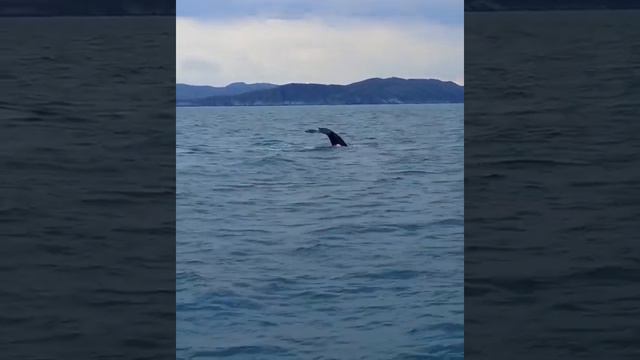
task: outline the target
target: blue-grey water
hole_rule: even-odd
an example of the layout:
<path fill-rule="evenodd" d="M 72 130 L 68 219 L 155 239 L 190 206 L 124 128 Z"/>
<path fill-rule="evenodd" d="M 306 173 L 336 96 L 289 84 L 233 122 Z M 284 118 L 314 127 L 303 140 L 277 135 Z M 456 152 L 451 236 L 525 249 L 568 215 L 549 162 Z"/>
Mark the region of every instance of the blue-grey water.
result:
<path fill-rule="evenodd" d="M 638 278 L 640 263 L 637 235 L 640 230 L 639 122 L 640 62 L 640 11 L 565 11 L 559 12 L 515 12 L 466 14 L 465 19 L 466 36 L 465 155 L 465 356 L 475 359 L 640 359 L 640 339 Z"/>
<path fill-rule="evenodd" d="M 462 359 L 463 348 L 463 105 L 393 105 L 385 106 L 339 106 L 178 108 L 177 118 L 177 359 L 427 359 Z M 350 146 L 346 148 L 331 148 L 326 135 L 303 132 L 320 126 L 334 129 Z"/>
<path fill-rule="evenodd" d="M 75 359 L 174 359 L 175 337 L 175 152 L 175 17 L 58 17 L 14 18 L 2 17 L 0 23 L 0 139 L 0 252 L 3 261 L 0 267 L 0 352 L 2 358 L 18 360 Z"/>

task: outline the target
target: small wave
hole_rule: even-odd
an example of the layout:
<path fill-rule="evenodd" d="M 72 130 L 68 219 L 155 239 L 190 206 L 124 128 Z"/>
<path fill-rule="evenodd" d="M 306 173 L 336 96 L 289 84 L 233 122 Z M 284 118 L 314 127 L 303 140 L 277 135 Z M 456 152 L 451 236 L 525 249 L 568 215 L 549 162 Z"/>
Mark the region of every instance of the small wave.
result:
<path fill-rule="evenodd" d="M 460 340 L 458 344 L 444 345 L 436 345 L 430 346 L 417 353 L 403 353 L 395 357 L 391 358 L 391 360 L 433 360 L 437 359 L 458 360 L 464 360 L 464 344 Z"/>
<path fill-rule="evenodd" d="M 175 192 L 166 190 L 117 190 L 115 191 L 105 191 L 102 193 L 113 195 L 117 195 L 139 199 L 143 199 L 160 197 L 175 196 Z"/>
<path fill-rule="evenodd" d="M 330 146 L 326 145 L 328 146 L 320 146 L 308 148 L 304 148 L 300 150 L 296 150 L 299 152 L 322 152 L 333 151 L 338 149 L 342 149 L 344 148 L 337 148 Z M 349 147 L 345 148 L 344 149 L 348 149 Z"/>
<path fill-rule="evenodd" d="M 587 309 L 584 307 L 574 303 L 568 303 L 564 302 L 564 303 L 555 304 L 551 306 L 551 310 L 565 311 L 569 312 L 573 312 L 586 313 Z"/>
<path fill-rule="evenodd" d="M 162 227 L 160 226 L 138 227 L 130 226 L 125 227 L 118 227 L 113 229 L 112 231 L 117 232 L 133 234 L 159 235 L 165 235 L 175 233 L 175 227 L 167 226 Z"/>
<path fill-rule="evenodd" d="M 397 226 L 385 225 L 352 225 L 342 225 L 327 227 L 310 231 L 309 234 L 316 235 L 323 235 L 327 233 L 338 233 L 343 235 L 356 234 L 361 234 L 374 233 L 378 234 L 383 233 L 389 233 L 393 232 L 397 230 Z"/>
<path fill-rule="evenodd" d="M 574 182 L 570 182 L 569 185 L 573 187 L 583 188 L 598 187 L 606 186 L 610 186 L 614 184 L 614 182 L 608 181 L 576 181 Z"/>
<path fill-rule="evenodd" d="M 252 159 L 244 161 L 238 165 L 242 166 L 251 167 L 274 167 L 278 166 L 295 164 L 296 162 L 294 160 L 282 157 L 281 155 L 268 155 L 257 159 Z"/>
<path fill-rule="evenodd" d="M 46 243 L 48 244 L 39 244 L 38 243 L 37 248 L 44 251 L 44 253 L 56 254 L 65 255 L 71 255 L 75 254 L 75 249 L 69 246 L 60 245 L 56 244 L 52 244 Z"/>
<path fill-rule="evenodd" d="M 26 323 L 32 320 L 32 316 L 20 317 L 8 315 L 0 315 L 0 325 L 9 326 L 21 324 Z"/>
<path fill-rule="evenodd" d="M 464 224 L 464 219 L 458 218 L 449 218 L 441 220 L 440 220 L 430 223 L 430 225 L 437 225 L 456 226 L 463 226 Z"/>
<path fill-rule="evenodd" d="M 27 339 L 21 339 L 15 340 L 10 342 L 10 344 L 31 344 L 35 345 L 37 344 L 62 342 L 69 341 L 81 338 L 86 333 L 73 331 L 64 333 L 60 332 L 52 332 L 51 335 L 45 336 L 36 337 Z"/>
<path fill-rule="evenodd" d="M 156 349 L 161 348 L 164 344 L 164 340 L 162 339 L 155 340 L 145 339 L 131 338 L 133 339 L 127 339 L 122 342 L 126 347 L 130 347 L 142 349 Z"/>
<path fill-rule="evenodd" d="M 190 359 L 211 358 L 220 357 L 243 356 L 256 355 L 256 356 L 279 355 L 283 355 L 289 352 L 287 349 L 277 346 L 264 346 L 260 345 L 258 346 L 234 346 L 221 348 L 217 350 L 201 351 L 197 351 L 191 354 Z"/>
<path fill-rule="evenodd" d="M 248 229 L 250 228 L 242 229 L 221 228 L 217 231 L 224 232 L 234 233 L 249 234 L 271 234 L 271 231 L 260 229 Z"/>
<path fill-rule="evenodd" d="M 487 174 L 479 176 L 477 176 L 481 178 L 492 179 L 497 179 L 506 178 L 506 175 L 497 173 L 491 173 Z"/>
<path fill-rule="evenodd" d="M 432 330 L 441 331 L 449 333 L 462 333 L 464 329 L 464 325 L 463 324 L 447 322 L 446 323 L 442 323 L 429 326 L 429 329 Z"/>
<path fill-rule="evenodd" d="M 322 300 L 331 299 L 339 297 L 339 294 L 326 292 L 320 292 L 308 290 L 307 291 L 303 291 L 298 293 L 292 294 L 293 297 L 300 297 L 311 300 Z"/>
<path fill-rule="evenodd" d="M 421 276 L 425 276 L 426 274 L 422 272 L 411 270 L 389 270 L 380 272 L 358 273 L 345 275 L 349 278 L 377 279 L 375 280 L 385 279 L 406 280 L 416 278 Z"/>
<path fill-rule="evenodd" d="M 340 293 L 351 294 L 368 294 L 373 293 L 382 289 L 381 287 L 368 286 L 364 285 L 362 286 L 357 286 L 344 288 L 340 289 Z"/>
<path fill-rule="evenodd" d="M 504 278 L 500 279 L 483 279 L 485 280 L 476 279 L 472 280 L 477 283 L 481 283 L 493 286 L 495 288 L 515 294 L 531 294 L 541 290 L 542 289 L 547 288 L 553 284 L 548 281 L 540 279 L 526 278 Z"/>
<path fill-rule="evenodd" d="M 538 165 L 561 166 L 579 166 L 590 165 L 590 163 L 585 161 L 581 161 L 544 159 L 531 159 L 523 158 L 521 159 L 507 159 L 501 160 L 485 161 L 477 163 L 476 165 L 484 166 L 497 165 Z"/>
<path fill-rule="evenodd" d="M 98 197 L 93 198 L 86 198 L 81 200 L 81 202 L 86 204 L 93 205 L 101 206 L 118 205 L 132 204 L 136 202 L 131 199 L 123 198 L 112 198 Z"/>
<path fill-rule="evenodd" d="M 281 140 L 261 140 L 259 141 L 254 142 L 250 145 L 255 146 L 269 146 L 283 144 L 287 144 L 287 143 Z"/>
<path fill-rule="evenodd" d="M 94 291 L 101 295 L 110 295 L 108 296 L 117 295 L 121 295 L 129 297 L 132 296 L 149 295 L 153 296 L 156 295 L 171 295 L 175 294 L 175 291 L 171 289 L 156 289 L 150 290 L 142 289 L 132 290 L 126 289 L 128 290 L 120 289 L 98 289 Z"/>
<path fill-rule="evenodd" d="M 184 272 L 178 272 L 176 278 L 180 281 L 191 282 L 189 283 L 193 284 L 199 283 L 207 279 L 205 277 L 194 271 L 188 271 Z M 206 264 L 202 261 L 193 260 L 191 261 L 181 261 L 177 266 L 178 268 L 194 266 L 195 265 L 202 265 Z"/>
<path fill-rule="evenodd" d="M 334 245 L 330 244 L 320 243 L 321 244 L 316 244 L 309 246 L 304 246 L 296 248 L 293 252 L 295 253 L 302 254 L 311 254 L 319 252 L 326 250 L 346 247 L 343 245 Z"/>
<path fill-rule="evenodd" d="M 389 174 L 394 175 L 421 175 L 432 174 L 432 172 L 430 172 L 422 170 L 404 170 L 400 171 L 395 171 L 389 172 Z"/>
<path fill-rule="evenodd" d="M 605 280 L 612 280 L 621 281 L 625 280 L 634 282 L 640 280 L 640 275 L 635 267 L 613 266 L 602 266 L 596 268 L 577 271 L 569 275 L 567 279 L 581 279 L 590 281 Z"/>

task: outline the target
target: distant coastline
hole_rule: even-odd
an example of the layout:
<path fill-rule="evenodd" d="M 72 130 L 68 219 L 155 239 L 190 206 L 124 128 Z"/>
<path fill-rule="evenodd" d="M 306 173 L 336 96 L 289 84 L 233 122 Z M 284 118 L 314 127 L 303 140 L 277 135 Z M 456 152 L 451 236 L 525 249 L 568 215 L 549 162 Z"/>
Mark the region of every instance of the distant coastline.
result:
<path fill-rule="evenodd" d="M 183 84 L 176 84 L 176 106 L 181 107 L 216 106 L 279 106 L 302 105 L 342 105 L 409 104 L 427 104 L 464 103 L 464 87 L 451 81 L 443 81 L 435 79 L 405 79 L 393 77 L 384 79 L 380 78 L 373 78 L 346 85 L 309 84 L 295 83 L 280 85 L 265 83 L 252 84 L 240 83 L 234 83 L 224 87 L 198 86 Z"/>

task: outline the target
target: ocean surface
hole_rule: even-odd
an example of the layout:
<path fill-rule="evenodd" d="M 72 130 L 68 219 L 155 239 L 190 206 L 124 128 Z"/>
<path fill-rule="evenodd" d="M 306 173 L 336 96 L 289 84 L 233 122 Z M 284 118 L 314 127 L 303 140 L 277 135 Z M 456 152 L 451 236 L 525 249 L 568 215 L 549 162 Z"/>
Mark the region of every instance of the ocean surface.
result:
<path fill-rule="evenodd" d="M 0 252 L 2 259 L 0 274 L 2 312 L 0 316 L 0 352 L 2 358 L 19 360 L 48 359 L 174 359 L 175 336 L 175 17 L 94 17 L 14 18 L 2 17 L 0 23 L 0 94 Z"/>
<path fill-rule="evenodd" d="M 639 11 L 565 11 L 559 12 L 518 12 L 466 14 L 465 117 L 465 356 L 476 359 L 640 359 L 640 299 L 637 288 L 640 271 L 640 255 L 637 238 L 640 231 L 640 169 L 639 146 L 640 40 Z"/>
<path fill-rule="evenodd" d="M 321 106 L 177 108 L 177 359 L 463 359 L 463 105 Z M 350 147 L 333 149 L 325 135 L 304 133 L 307 128 L 328 127 L 340 134 Z"/>

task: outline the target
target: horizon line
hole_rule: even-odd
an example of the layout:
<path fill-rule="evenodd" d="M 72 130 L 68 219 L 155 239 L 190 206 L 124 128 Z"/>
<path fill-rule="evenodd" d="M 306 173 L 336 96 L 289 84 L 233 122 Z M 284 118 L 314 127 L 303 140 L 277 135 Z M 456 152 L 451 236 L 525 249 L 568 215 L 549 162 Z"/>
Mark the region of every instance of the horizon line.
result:
<path fill-rule="evenodd" d="M 308 85 L 312 84 L 321 85 L 329 85 L 345 86 L 364 81 L 369 80 L 378 79 L 385 80 L 390 79 L 413 80 L 435 80 L 443 82 L 450 82 L 462 87 L 464 87 L 464 83 L 459 83 L 453 80 L 446 80 L 434 78 L 406 78 L 394 76 L 388 77 L 373 77 L 365 79 L 347 83 L 342 84 L 330 83 L 306 82 L 289 82 L 280 84 L 263 81 L 250 82 L 242 81 L 236 81 L 228 83 L 225 85 L 197 84 L 192 84 L 184 82 L 177 82 L 176 80 L 176 85 L 201 86 L 221 88 L 219 87 L 226 87 L 235 84 L 243 84 L 247 85 L 258 84 L 267 84 L 277 86 L 281 86 L 295 84 L 301 84 Z"/>

